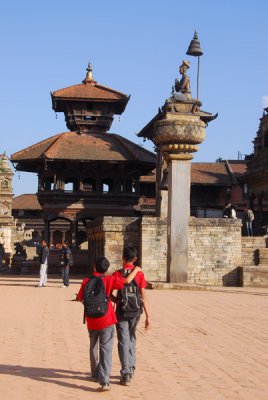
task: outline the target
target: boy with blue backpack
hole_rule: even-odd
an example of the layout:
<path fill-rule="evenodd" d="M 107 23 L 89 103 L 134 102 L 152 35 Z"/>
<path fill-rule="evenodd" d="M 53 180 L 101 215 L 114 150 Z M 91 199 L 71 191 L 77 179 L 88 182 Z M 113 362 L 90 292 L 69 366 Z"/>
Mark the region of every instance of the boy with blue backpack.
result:
<path fill-rule="evenodd" d="M 99 257 L 93 267 L 93 274 L 89 278 L 85 278 L 82 283 L 79 291 L 77 295 L 77 300 L 83 302 L 86 321 L 90 339 L 90 347 L 89 352 L 90 358 L 91 374 L 92 378 L 97 380 L 100 383 L 102 391 L 110 390 L 109 381 L 112 364 L 112 354 L 114 334 L 114 326 L 117 321 L 110 297 L 113 290 L 121 290 L 124 286 L 132 281 L 132 280 L 141 269 L 137 266 L 127 277 L 111 275 L 104 275 L 107 271 L 110 265 L 108 259 L 104 257 Z"/>
<path fill-rule="evenodd" d="M 116 303 L 116 316 L 118 321 L 116 326 L 118 341 L 118 352 L 121 364 L 121 376 L 120 383 L 125 386 L 129 386 L 134 375 L 136 364 L 136 330 L 143 308 L 145 313 L 145 329 L 148 329 L 150 324 L 147 298 L 145 293 L 145 289 L 147 285 L 143 272 L 141 270 L 130 283 L 119 289 L 117 295 L 114 299 Z M 129 277 L 136 268 L 134 264 L 137 259 L 137 252 L 135 248 L 131 247 L 125 247 L 123 250 L 123 254 L 122 258 L 123 262 L 123 268 L 116 271 L 113 275 L 116 277 Z"/>

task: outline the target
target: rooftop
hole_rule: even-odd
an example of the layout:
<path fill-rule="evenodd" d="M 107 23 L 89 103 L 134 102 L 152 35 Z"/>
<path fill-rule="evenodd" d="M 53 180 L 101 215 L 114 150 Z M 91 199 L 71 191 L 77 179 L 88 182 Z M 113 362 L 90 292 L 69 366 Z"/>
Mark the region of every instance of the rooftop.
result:
<path fill-rule="evenodd" d="M 91 65 L 89 63 L 87 70 L 87 75 L 80 85 L 78 84 L 61 89 L 58 90 L 51 93 L 52 99 L 52 107 L 56 112 L 60 112 L 65 111 L 64 106 L 65 101 L 73 101 L 100 102 L 108 102 L 117 104 L 116 108 L 114 109 L 115 113 L 121 114 L 124 110 L 128 101 L 130 96 L 103 85 L 97 83 L 93 78 Z"/>
<path fill-rule="evenodd" d="M 15 210 L 20 210 L 18 209 L 25 210 L 41 210 L 41 207 L 39 201 L 38 203 L 37 195 L 35 194 L 23 194 L 13 198 L 12 203 L 12 209 Z"/>
<path fill-rule="evenodd" d="M 104 161 L 138 161 L 142 163 L 155 163 L 155 154 L 149 151 L 121 136 L 116 134 L 107 133 L 89 134 L 82 135 L 77 132 L 64 132 L 44 140 L 11 155 L 11 161 L 15 163 L 25 161 L 31 161 L 39 159 L 54 160 Z"/>
<path fill-rule="evenodd" d="M 207 185 L 228 186 L 232 184 L 235 180 L 246 172 L 246 162 L 243 160 L 224 160 L 220 162 L 191 162 L 191 184 L 198 185 Z M 139 179 L 143 182 L 151 182 L 155 181 L 156 177 L 155 176 L 156 170 L 153 170 L 151 174 L 147 176 L 143 176 Z"/>

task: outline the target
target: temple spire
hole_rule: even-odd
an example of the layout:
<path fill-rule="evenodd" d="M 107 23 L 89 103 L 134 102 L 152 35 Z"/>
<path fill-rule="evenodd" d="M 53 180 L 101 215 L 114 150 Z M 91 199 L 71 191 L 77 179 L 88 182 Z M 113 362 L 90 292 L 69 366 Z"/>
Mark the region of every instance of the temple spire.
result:
<path fill-rule="evenodd" d="M 83 81 L 83 83 L 95 83 L 97 82 L 93 79 L 93 75 L 92 73 L 93 69 L 92 68 L 91 63 L 88 63 L 87 72 L 86 78 Z"/>

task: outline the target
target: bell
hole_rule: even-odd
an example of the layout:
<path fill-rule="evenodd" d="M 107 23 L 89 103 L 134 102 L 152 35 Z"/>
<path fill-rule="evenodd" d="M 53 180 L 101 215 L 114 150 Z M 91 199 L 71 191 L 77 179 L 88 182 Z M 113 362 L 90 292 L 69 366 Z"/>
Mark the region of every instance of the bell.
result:
<path fill-rule="evenodd" d="M 159 186 L 160 190 L 168 190 L 168 168 L 165 168 L 163 171 L 163 176 L 161 182 Z"/>
<path fill-rule="evenodd" d="M 197 33 L 195 30 L 194 37 L 191 42 L 186 53 L 187 55 L 194 56 L 202 56 L 203 54 L 203 53 L 200 47 L 200 44 Z"/>

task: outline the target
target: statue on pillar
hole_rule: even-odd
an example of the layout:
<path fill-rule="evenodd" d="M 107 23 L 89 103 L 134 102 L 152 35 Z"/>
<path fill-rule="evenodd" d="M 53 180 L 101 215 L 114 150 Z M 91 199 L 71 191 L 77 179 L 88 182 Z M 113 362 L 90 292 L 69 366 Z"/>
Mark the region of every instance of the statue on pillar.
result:
<path fill-rule="evenodd" d="M 181 80 L 175 79 L 175 91 L 173 95 L 176 100 L 183 101 L 191 100 L 190 83 L 190 79 L 186 73 L 190 66 L 190 62 L 186 60 L 183 60 L 182 63 L 179 68 L 179 71 L 182 76 Z"/>

